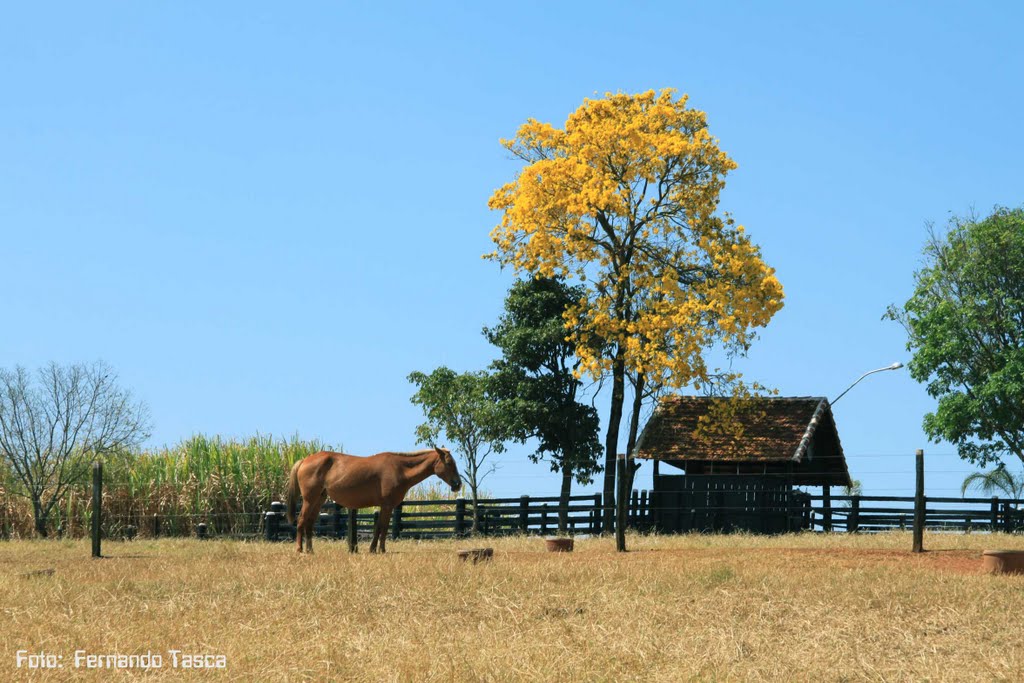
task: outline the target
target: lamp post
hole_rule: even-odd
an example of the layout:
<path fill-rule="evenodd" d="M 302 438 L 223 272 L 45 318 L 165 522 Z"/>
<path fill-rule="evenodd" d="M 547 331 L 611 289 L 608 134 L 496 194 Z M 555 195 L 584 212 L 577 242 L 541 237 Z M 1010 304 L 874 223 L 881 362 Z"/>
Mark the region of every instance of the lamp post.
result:
<path fill-rule="evenodd" d="M 832 531 L 832 515 L 830 489 L 830 485 L 826 484 L 822 486 L 823 509 L 824 515 L 824 529 L 827 531 Z M 845 390 L 830 402 L 832 405 L 863 379 L 869 375 L 880 372 L 900 369 L 904 365 L 900 362 L 895 362 L 887 366 L 866 372 L 862 375 Z M 849 520 L 847 528 L 849 531 Z"/>
<path fill-rule="evenodd" d="M 869 371 L 862 375 L 837 397 L 830 402 L 834 405 L 835 401 L 836 402 L 858 383 L 866 377 L 872 374 L 880 372 L 900 369 L 904 365 L 900 362 L 895 362 L 890 365 Z"/>

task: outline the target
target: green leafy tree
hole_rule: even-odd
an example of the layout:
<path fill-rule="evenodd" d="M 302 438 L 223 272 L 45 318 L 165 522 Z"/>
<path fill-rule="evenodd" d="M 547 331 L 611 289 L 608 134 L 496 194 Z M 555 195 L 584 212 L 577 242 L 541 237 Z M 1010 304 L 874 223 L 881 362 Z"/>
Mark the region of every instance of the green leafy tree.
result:
<path fill-rule="evenodd" d="M 908 369 L 915 380 L 926 384 L 929 395 L 938 400 L 937 410 L 924 416 L 923 429 L 932 441 L 946 440 L 955 444 L 961 458 L 983 466 L 1010 453 L 1024 461 L 1024 210 L 999 208 L 985 219 L 952 217 L 943 236 L 932 231 L 924 249 L 925 265 L 915 273 L 915 291 L 903 307 L 891 306 L 885 317 L 901 322 L 909 334 L 908 349 L 914 353 Z"/>
<path fill-rule="evenodd" d="M 505 313 L 494 328 L 484 328 L 484 337 L 502 351 L 503 357 L 492 364 L 492 391 L 509 435 L 520 444 L 536 438 L 537 450 L 529 456 L 535 463 L 548 456 L 553 471 L 560 472 L 562 477 L 559 507 L 559 531 L 566 532 L 569 498 L 573 479 L 582 484 L 589 484 L 600 469 L 601 444 L 598 435 L 600 424 L 596 409 L 577 400 L 582 384 L 574 373 L 579 365 L 574 344 L 567 340 L 564 315 L 583 295 L 582 287 L 570 287 L 557 278 L 532 278 L 514 283 L 505 301 Z"/>
<path fill-rule="evenodd" d="M 428 375 L 421 372 L 412 372 L 407 379 L 418 388 L 410 401 L 422 408 L 427 421 L 415 428 L 416 435 L 421 444 L 434 444 L 443 436 L 456 453 L 462 456 L 466 465 L 464 474 L 469 487 L 474 509 L 477 505 L 479 488 L 484 478 L 495 470 L 494 464 L 486 462 L 491 454 L 503 452 L 507 437 L 500 413 L 493 398 L 489 394 L 490 376 L 482 371 L 459 374 L 442 365 Z"/>

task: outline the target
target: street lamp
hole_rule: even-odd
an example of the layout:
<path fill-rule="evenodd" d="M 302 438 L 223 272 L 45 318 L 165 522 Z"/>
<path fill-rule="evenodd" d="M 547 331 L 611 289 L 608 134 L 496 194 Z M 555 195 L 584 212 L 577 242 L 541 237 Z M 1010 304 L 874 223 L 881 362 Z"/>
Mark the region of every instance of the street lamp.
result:
<path fill-rule="evenodd" d="M 831 401 L 833 405 L 854 386 L 867 376 L 872 374 L 884 371 L 895 370 L 902 368 L 903 364 L 900 362 L 895 362 L 888 366 L 869 371 L 860 376 L 859 378 L 837 397 Z"/>

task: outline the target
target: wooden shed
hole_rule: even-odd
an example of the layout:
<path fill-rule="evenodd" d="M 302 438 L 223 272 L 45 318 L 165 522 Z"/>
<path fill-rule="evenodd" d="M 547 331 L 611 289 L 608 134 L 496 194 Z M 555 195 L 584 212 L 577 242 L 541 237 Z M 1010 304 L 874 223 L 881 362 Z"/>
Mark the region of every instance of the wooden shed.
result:
<path fill-rule="evenodd" d="M 637 441 L 634 457 L 653 460 L 655 470 L 650 513 L 656 528 L 665 532 L 742 530 L 771 533 L 807 528 L 810 521 L 809 501 L 795 486 L 848 486 L 852 483 L 828 399 L 821 397 L 761 397 L 742 400 L 726 421 L 712 417 L 721 406 L 720 399 L 690 396 L 669 396 L 661 400 Z M 728 426 L 721 430 L 707 429 L 709 419 Z M 665 474 L 659 464 L 669 465 L 681 473 Z"/>

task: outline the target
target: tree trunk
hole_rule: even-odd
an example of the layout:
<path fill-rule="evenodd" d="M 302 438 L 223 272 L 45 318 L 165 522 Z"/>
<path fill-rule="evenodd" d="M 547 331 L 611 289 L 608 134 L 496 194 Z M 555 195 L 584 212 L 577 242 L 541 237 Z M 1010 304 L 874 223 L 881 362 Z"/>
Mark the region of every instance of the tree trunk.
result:
<path fill-rule="evenodd" d="M 472 517 L 471 530 L 471 534 L 475 535 L 479 531 L 478 524 L 479 515 L 477 514 L 478 506 L 478 493 L 477 472 L 476 467 L 471 465 L 467 470 L 470 492 L 470 496 L 474 512 Z"/>
<path fill-rule="evenodd" d="M 617 464 L 617 447 L 624 400 L 624 380 L 625 368 L 624 351 L 620 345 L 616 351 L 612 369 L 613 377 L 612 401 L 606 438 L 606 454 L 603 493 L 604 516 L 603 514 L 602 532 L 610 532 L 614 529 L 615 509 L 615 484 Z"/>
<path fill-rule="evenodd" d="M 626 450 L 627 456 L 631 456 L 636 446 L 639 430 L 639 421 L 642 408 L 643 391 L 645 387 L 645 376 L 642 372 L 637 378 L 633 400 L 630 421 L 630 426 Z M 641 465 L 631 457 L 626 464 L 626 484 L 625 489 L 627 493 L 632 490 L 635 474 Z"/>
<path fill-rule="evenodd" d="M 637 378 L 635 386 L 626 451 L 622 460 L 617 463 L 618 477 L 618 484 L 616 512 L 616 548 L 618 552 L 626 552 L 625 535 L 625 529 L 627 522 L 627 508 L 630 490 L 635 472 L 632 460 L 629 459 L 636 442 L 640 412 L 642 405 L 642 396 L 644 384 L 644 376 L 641 372 Z"/>
<path fill-rule="evenodd" d="M 569 498 L 571 494 L 572 475 L 571 458 L 563 458 L 562 469 L 562 480 L 560 493 L 558 517 L 558 528 L 559 534 L 563 534 L 567 533 L 568 527 L 568 510 Z"/>
<path fill-rule="evenodd" d="M 627 509 L 629 496 L 626 487 L 627 474 L 626 476 L 627 461 L 625 457 L 617 460 L 617 474 L 618 480 L 616 514 L 616 548 L 617 552 L 626 552 L 625 535 L 625 530 L 627 518 Z"/>
<path fill-rule="evenodd" d="M 47 529 L 47 515 L 40 500 L 33 496 L 32 501 L 36 533 L 42 538 L 46 538 L 48 536 Z"/>
<path fill-rule="evenodd" d="M 471 486 L 471 499 L 474 512 L 472 516 L 471 527 L 471 534 L 474 535 L 478 533 L 478 523 L 479 515 L 477 514 L 478 506 L 478 501 L 477 490 L 475 486 Z"/>

